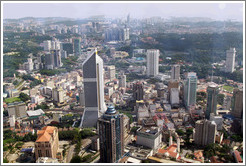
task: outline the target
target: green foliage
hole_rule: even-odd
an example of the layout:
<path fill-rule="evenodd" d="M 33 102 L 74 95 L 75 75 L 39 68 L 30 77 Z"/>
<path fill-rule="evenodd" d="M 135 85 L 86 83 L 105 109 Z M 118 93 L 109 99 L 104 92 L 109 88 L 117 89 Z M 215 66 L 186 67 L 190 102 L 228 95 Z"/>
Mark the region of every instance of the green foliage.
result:
<path fill-rule="evenodd" d="M 41 110 L 49 109 L 48 105 L 47 104 L 43 104 L 43 102 L 41 105 L 38 105 L 35 107 L 35 111 L 37 109 L 43 109 Z"/>
<path fill-rule="evenodd" d="M 59 140 L 73 140 L 76 136 L 77 135 L 78 135 L 77 131 L 73 130 L 69 130 L 65 131 L 59 131 L 58 135 L 59 133 Z"/>
<path fill-rule="evenodd" d="M 8 103 L 6 104 L 10 103 L 22 101 L 19 97 L 11 97 L 13 98 L 8 98 L 4 99 L 4 102 Z"/>
<path fill-rule="evenodd" d="M 70 163 L 81 163 L 82 161 L 81 157 L 77 155 L 75 156 L 71 159 Z"/>
<path fill-rule="evenodd" d="M 233 91 L 233 87 L 225 85 L 224 84 L 223 89 L 229 92 L 232 92 Z"/>
<path fill-rule="evenodd" d="M 30 83 L 30 88 L 32 88 L 42 83 L 41 82 L 41 81 L 36 79 Z"/>
<path fill-rule="evenodd" d="M 154 83 L 158 82 L 158 80 L 154 78 L 152 78 L 147 81 L 149 84 L 156 84 Z"/>
<path fill-rule="evenodd" d="M 3 163 L 9 163 L 8 159 L 6 158 L 4 158 L 3 161 Z"/>
<path fill-rule="evenodd" d="M 140 127 L 134 126 L 133 126 L 130 131 L 135 134 L 136 134 L 136 132 L 139 128 Z"/>
<path fill-rule="evenodd" d="M 25 102 L 31 99 L 30 96 L 24 93 L 20 93 L 19 96 L 20 100 L 24 101 Z"/>
<path fill-rule="evenodd" d="M 53 76 L 57 74 L 66 73 L 67 72 L 66 69 L 56 69 L 50 70 L 46 69 L 42 69 L 41 71 L 40 69 L 40 74 L 49 76 Z"/>
<path fill-rule="evenodd" d="M 92 159 L 93 154 L 89 154 L 87 155 L 83 157 L 82 156 L 81 162 L 85 163 L 89 163 L 93 160 Z"/>
<path fill-rule="evenodd" d="M 15 85 L 19 84 L 18 83 L 18 80 L 16 80 L 12 83 Z"/>
<path fill-rule="evenodd" d="M 96 135 L 92 130 L 91 128 L 84 128 L 80 133 L 82 139 L 84 139 L 88 137 L 90 137 Z"/>
<path fill-rule="evenodd" d="M 182 136 L 186 133 L 181 129 L 177 129 L 176 131 L 179 136 Z"/>
<path fill-rule="evenodd" d="M 231 136 L 231 140 L 232 139 L 237 142 L 242 142 L 243 141 L 243 137 L 241 135 L 237 135 L 235 134 Z"/>

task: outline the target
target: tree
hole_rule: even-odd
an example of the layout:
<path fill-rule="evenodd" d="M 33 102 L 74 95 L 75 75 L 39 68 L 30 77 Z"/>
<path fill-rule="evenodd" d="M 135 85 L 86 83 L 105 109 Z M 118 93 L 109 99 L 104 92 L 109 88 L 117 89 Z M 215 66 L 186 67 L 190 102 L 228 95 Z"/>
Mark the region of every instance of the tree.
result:
<path fill-rule="evenodd" d="M 71 159 L 70 163 L 81 163 L 82 161 L 81 157 L 77 155 L 75 156 Z"/>
<path fill-rule="evenodd" d="M 180 129 L 176 130 L 176 131 L 179 136 L 182 136 L 186 133 L 181 129 Z"/>
<path fill-rule="evenodd" d="M 19 96 L 20 99 L 25 102 L 31 99 L 32 98 L 28 97 L 30 96 L 24 93 L 20 93 Z"/>

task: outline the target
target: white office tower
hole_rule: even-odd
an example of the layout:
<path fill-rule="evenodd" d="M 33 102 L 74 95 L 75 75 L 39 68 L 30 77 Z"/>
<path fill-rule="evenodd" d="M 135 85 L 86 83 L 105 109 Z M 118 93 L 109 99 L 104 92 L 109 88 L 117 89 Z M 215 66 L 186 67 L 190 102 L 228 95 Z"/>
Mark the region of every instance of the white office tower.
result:
<path fill-rule="evenodd" d="M 179 105 L 179 89 L 177 88 L 171 88 L 170 93 L 170 102 L 172 107 L 176 107 L 174 106 L 178 107 Z"/>
<path fill-rule="evenodd" d="M 180 76 L 180 65 L 174 65 L 172 66 L 171 75 L 171 79 L 174 80 L 179 80 Z"/>
<path fill-rule="evenodd" d="M 230 72 L 230 73 L 234 72 L 235 64 L 235 60 L 236 52 L 235 48 L 230 48 L 230 50 L 227 50 L 226 53 L 226 66 L 225 70 L 226 72 Z"/>
<path fill-rule="evenodd" d="M 155 76 L 159 74 L 159 56 L 160 54 L 158 49 L 148 49 L 147 52 L 147 76 Z"/>
<path fill-rule="evenodd" d="M 49 40 L 47 40 L 43 42 L 44 46 L 44 51 L 50 51 L 51 49 L 51 41 Z"/>
<path fill-rule="evenodd" d="M 193 72 L 189 72 L 185 81 L 184 86 L 184 100 L 186 107 L 190 107 L 188 106 L 196 104 L 196 96 L 197 82 L 197 78 L 196 73 Z"/>
<path fill-rule="evenodd" d="M 104 100 L 104 89 L 103 68 L 103 60 L 97 55 L 97 51 L 95 49 L 87 58 L 82 64 L 83 68 L 83 81 L 84 91 L 85 107 L 81 122 L 80 127 L 96 127 L 98 118 L 105 112 L 106 108 L 106 106 Z"/>

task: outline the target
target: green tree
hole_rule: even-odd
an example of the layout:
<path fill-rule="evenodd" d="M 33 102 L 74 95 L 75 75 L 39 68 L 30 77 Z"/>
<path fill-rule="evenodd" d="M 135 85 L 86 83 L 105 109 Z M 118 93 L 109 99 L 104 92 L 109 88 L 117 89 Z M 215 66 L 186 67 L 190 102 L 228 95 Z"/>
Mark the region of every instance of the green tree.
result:
<path fill-rule="evenodd" d="M 19 96 L 20 99 L 25 102 L 31 99 L 30 96 L 24 93 L 20 93 Z"/>
<path fill-rule="evenodd" d="M 81 157 L 77 155 L 75 156 L 71 159 L 70 163 L 81 163 L 82 161 Z"/>
<path fill-rule="evenodd" d="M 224 101 L 224 99 L 225 95 L 223 94 L 218 94 L 217 99 L 218 104 L 223 105 Z"/>

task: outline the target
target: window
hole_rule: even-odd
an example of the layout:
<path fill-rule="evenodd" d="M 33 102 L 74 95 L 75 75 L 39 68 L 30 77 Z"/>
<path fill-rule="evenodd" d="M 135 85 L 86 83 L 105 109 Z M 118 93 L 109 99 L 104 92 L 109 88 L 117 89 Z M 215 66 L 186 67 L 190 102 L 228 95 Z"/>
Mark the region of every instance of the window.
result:
<path fill-rule="evenodd" d="M 50 155 L 49 150 L 46 150 L 46 157 L 50 157 Z"/>
<path fill-rule="evenodd" d="M 38 150 L 38 156 L 41 157 L 42 157 L 42 153 L 41 150 Z"/>

